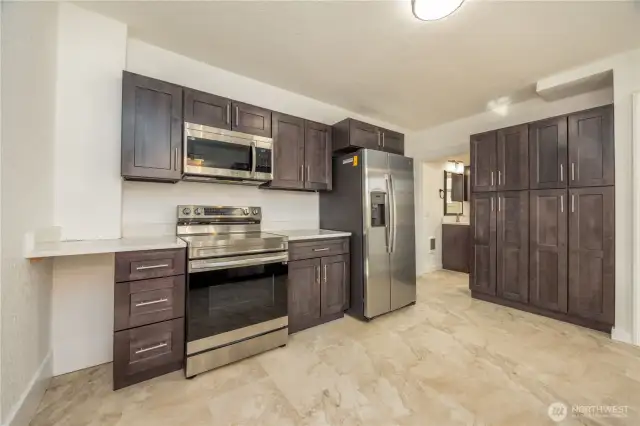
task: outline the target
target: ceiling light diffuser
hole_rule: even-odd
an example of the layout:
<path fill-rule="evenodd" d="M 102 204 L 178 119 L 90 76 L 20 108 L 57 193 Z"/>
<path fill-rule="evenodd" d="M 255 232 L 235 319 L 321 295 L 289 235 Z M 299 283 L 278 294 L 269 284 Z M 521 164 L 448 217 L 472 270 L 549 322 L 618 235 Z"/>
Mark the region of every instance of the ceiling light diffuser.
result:
<path fill-rule="evenodd" d="M 465 0 L 412 0 L 412 10 L 415 17 L 424 21 L 432 21 L 444 18 L 456 11 L 462 4 Z"/>

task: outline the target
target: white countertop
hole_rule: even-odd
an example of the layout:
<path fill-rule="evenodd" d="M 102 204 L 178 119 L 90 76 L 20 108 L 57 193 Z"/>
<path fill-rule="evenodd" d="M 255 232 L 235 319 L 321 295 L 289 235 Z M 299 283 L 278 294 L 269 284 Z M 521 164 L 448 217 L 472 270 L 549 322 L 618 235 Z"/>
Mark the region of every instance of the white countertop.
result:
<path fill-rule="evenodd" d="M 186 247 L 186 243 L 175 236 L 160 236 L 158 237 L 123 238 L 119 239 L 99 240 L 64 241 L 50 242 L 37 242 L 31 248 L 26 250 L 25 257 L 30 259 L 52 257 L 93 254 L 110 253 L 129 251 L 152 250 L 178 248 L 182 248 Z"/>
<path fill-rule="evenodd" d="M 262 231 L 267 233 L 279 235 L 288 237 L 288 241 L 297 241 L 332 238 L 348 237 L 352 234 L 350 232 L 336 231 L 320 229 L 313 229 L 309 230 L 292 230 Z"/>
<path fill-rule="evenodd" d="M 468 226 L 471 224 L 468 222 L 444 222 L 441 224 L 446 225 L 457 225 Z"/>

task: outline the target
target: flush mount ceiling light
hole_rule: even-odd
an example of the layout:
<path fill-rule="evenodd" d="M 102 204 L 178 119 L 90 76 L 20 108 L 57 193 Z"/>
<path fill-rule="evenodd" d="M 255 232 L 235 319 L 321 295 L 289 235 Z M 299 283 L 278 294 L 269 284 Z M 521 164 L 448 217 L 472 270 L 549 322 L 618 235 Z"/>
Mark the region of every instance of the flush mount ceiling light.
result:
<path fill-rule="evenodd" d="M 424 21 L 432 21 L 444 18 L 456 11 L 462 4 L 465 0 L 412 0 L 412 10 L 415 17 Z"/>

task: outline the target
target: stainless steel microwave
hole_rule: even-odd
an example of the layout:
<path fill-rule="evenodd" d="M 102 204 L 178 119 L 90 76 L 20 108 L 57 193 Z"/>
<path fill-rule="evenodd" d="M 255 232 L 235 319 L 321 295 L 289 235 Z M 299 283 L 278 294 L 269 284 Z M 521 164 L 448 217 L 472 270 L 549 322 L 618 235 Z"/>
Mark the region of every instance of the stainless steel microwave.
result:
<path fill-rule="evenodd" d="M 273 179 L 273 139 L 191 123 L 184 122 L 184 160 L 183 169 L 186 180 L 224 181 L 231 183 L 240 183 L 259 184 Z"/>

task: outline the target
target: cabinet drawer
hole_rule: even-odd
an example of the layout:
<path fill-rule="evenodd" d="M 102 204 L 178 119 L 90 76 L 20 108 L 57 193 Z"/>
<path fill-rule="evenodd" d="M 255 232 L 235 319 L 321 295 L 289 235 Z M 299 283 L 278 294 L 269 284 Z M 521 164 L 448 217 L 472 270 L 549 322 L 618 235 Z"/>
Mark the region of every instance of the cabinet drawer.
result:
<path fill-rule="evenodd" d="M 116 253 L 115 260 L 115 281 L 120 282 L 162 277 L 185 274 L 186 254 L 185 249 L 171 249 L 167 250 L 137 251 Z"/>
<path fill-rule="evenodd" d="M 115 308 L 114 329 L 117 331 L 168 320 L 184 316 L 185 300 L 185 275 L 119 283 L 115 284 Z"/>
<path fill-rule="evenodd" d="M 172 320 L 114 333 L 114 353 L 113 376 L 114 390 L 180 369 L 182 365 L 184 354 L 184 325 L 183 318 Z"/>
<path fill-rule="evenodd" d="M 297 242 L 289 242 L 289 260 L 298 260 L 321 257 L 343 254 L 349 252 L 349 238 L 336 238 L 332 239 Z"/>

